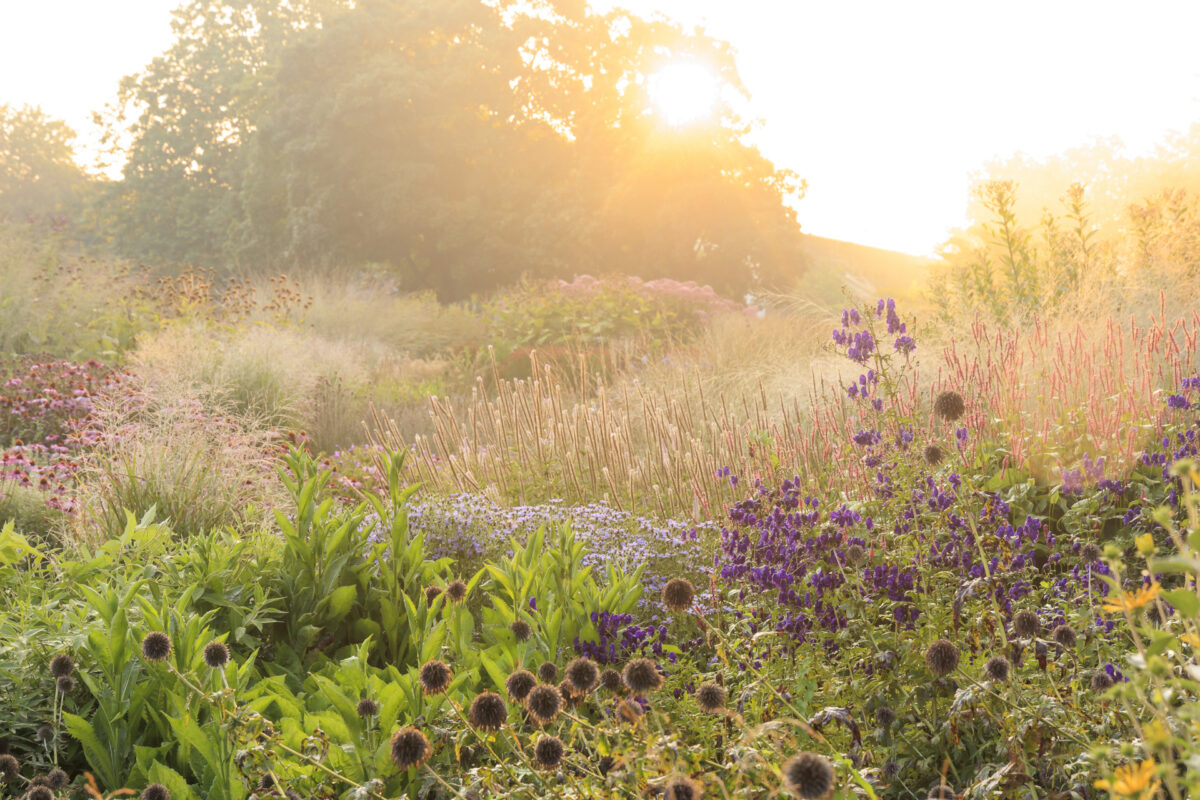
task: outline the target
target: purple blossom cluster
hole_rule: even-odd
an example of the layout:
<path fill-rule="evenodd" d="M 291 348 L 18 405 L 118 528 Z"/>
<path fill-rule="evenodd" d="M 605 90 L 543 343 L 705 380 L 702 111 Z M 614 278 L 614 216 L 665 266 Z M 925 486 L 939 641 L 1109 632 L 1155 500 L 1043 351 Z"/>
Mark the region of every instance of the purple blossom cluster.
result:
<path fill-rule="evenodd" d="M 647 649 L 661 658 L 667 638 L 667 626 L 643 625 L 635 623 L 633 615 L 592 611 L 590 618 L 597 631 L 596 641 L 576 637 L 573 644 L 576 653 L 590 658 L 602 665 L 620 663 L 632 657 L 646 654 Z"/>

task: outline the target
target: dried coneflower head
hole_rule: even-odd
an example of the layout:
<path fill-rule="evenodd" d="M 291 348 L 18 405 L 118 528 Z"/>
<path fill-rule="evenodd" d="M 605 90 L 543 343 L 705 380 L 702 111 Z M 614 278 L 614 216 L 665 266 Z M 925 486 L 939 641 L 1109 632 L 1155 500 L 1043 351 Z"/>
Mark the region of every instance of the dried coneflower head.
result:
<path fill-rule="evenodd" d="M 168 658 L 172 651 L 172 644 L 170 638 L 163 632 L 151 632 L 142 641 L 142 654 L 147 661 L 160 662 Z"/>
<path fill-rule="evenodd" d="M 782 769 L 787 788 L 797 796 L 806 800 L 816 800 L 829 794 L 834 787 L 835 774 L 832 764 L 823 756 L 808 751 L 793 757 L 783 764 Z"/>
<path fill-rule="evenodd" d="M 890 728 L 895 721 L 895 713 L 888 705 L 882 705 L 876 708 L 875 715 L 875 719 L 878 726 L 885 729 Z"/>
<path fill-rule="evenodd" d="M 995 682 L 1003 682 L 1008 679 L 1010 672 L 1010 662 L 1004 656 L 994 656 L 987 661 L 985 665 L 985 673 L 989 679 Z"/>
<path fill-rule="evenodd" d="M 171 795 L 169 791 L 164 785 L 157 783 L 152 783 L 145 788 L 140 796 L 140 800 L 170 800 Z"/>
<path fill-rule="evenodd" d="M 213 669 L 221 669 L 230 661 L 230 650 L 224 642 L 214 641 L 205 646 L 203 653 L 203 659 L 208 666 Z"/>
<path fill-rule="evenodd" d="M 432 606 L 437 597 L 443 592 L 442 588 L 435 585 L 431 585 L 426 587 L 424 591 L 427 605 Z"/>
<path fill-rule="evenodd" d="M 20 772 L 20 762 L 12 755 L 8 753 L 0 754 L 0 779 L 6 782 L 11 781 L 18 777 Z"/>
<path fill-rule="evenodd" d="M 959 650 L 951 641 L 944 639 L 940 639 L 931 644 L 926 653 L 925 661 L 928 668 L 936 677 L 943 677 L 949 674 L 957 667 L 959 660 Z"/>
<path fill-rule="evenodd" d="M 578 657 L 570 662 L 565 669 L 566 679 L 577 693 L 585 694 L 591 691 L 597 684 L 599 680 L 599 669 L 594 661 L 586 657 Z"/>
<path fill-rule="evenodd" d="M 1040 620 L 1036 612 L 1027 609 L 1019 612 L 1013 617 L 1013 630 L 1020 638 L 1033 638 L 1040 632 L 1041 626 Z"/>
<path fill-rule="evenodd" d="M 1100 692 L 1106 691 L 1113 686 L 1114 682 L 1111 676 L 1105 670 L 1098 670 L 1092 676 L 1090 680 L 1090 687 L 1093 691 Z"/>
<path fill-rule="evenodd" d="M 562 742 L 558 737 L 550 736 L 545 736 L 539 739 L 534 749 L 534 757 L 538 768 L 549 770 L 557 768 L 561 762 L 564 754 L 564 747 Z"/>
<path fill-rule="evenodd" d="M 55 800 L 54 793 L 49 787 L 41 785 L 31 787 L 22 797 L 22 800 Z"/>
<path fill-rule="evenodd" d="M 620 691 L 622 687 L 622 681 L 620 673 L 614 669 L 607 668 L 600 674 L 600 685 L 605 689 L 611 692 L 616 693 Z"/>
<path fill-rule="evenodd" d="M 704 712 L 717 713 L 725 708 L 726 700 L 726 690 L 721 686 L 712 682 L 705 682 L 698 687 L 695 694 L 698 705 Z"/>
<path fill-rule="evenodd" d="M 491 692 L 483 692 L 476 696 L 469 709 L 468 718 L 472 726 L 485 730 L 497 730 L 507 721 L 507 707 L 503 699 L 498 694 Z"/>
<path fill-rule="evenodd" d="M 460 602 L 466 597 L 467 591 L 467 586 L 462 580 L 456 579 L 448 584 L 445 590 L 447 598 L 452 602 L 456 603 Z"/>
<path fill-rule="evenodd" d="M 690 608 L 695 598 L 695 589 L 691 582 L 682 578 L 675 578 L 668 581 L 664 587 L 662 595 L 663 602 L 671 612 L 683 612 Z"/>
<path fill-rule="evenodd" d="M 526 697 L 525 704 L 526 709 L 535 722 L 544 725 L 553 721 L 561 711 L 564 703 L 561 694 L 557 688 L 551 685 L 541 684 L 533 688 Z"/>
<path fill-rule="evenodd" d="M 75 679 L 69 675 L 65 675 L 56 679 L 56 688 L 58 692 L 64 695 L 70 694 L 75 689 Z"/>
<path fill-rule="evenodd" d="M 421 667 L 419 673 L 419 681 L 425 694 L 437 694 L 443 692 L 449 687 L 451 680 L 451 671 L 448 665 L 438 660 L 431 660 Z"/>
<path fill-rule="evenodd" d="M 424 734 L 415 728 L 410 726 L 397 731 L 393 736 L 391 742 L 391 758 L 398 768 L 405 769 L 423 764 L 432 755 L 432 748 Z"/>
<path fill-rule="evenodd" d="M 544 661 L 538 668 L 538 676 L 541 681 L 545 683 L 552 683 L 556 681 L 558 677 L 558 668 L 552 661 Z"/>
<path fill-rule="evenodd" d="M 654 662 L 646 658 L 636 658 L 626 664 L 622 673 L 622 679 L 625 686 L 635 693 L 644 694 L 659 689 L 663 683 L 663 679 Z"/>
<path fill-rule="evenodd" d="M 930 789 L 928 796 L 929 800 L 956 800 L 957 794 L 952 787 L 944 783 L 939 783 Z"/>
<path fill-rule="evenodd" d="M 48 773 L 47 777 L 50 787 L 56 790 L 62 789 L 66 786 L 70 779 L 67 773 L 61 768 L 55 767 Z"/>
<path fill-rule="evenodd" d="M 631 724 L 636 724 L 645 713 L 640 703 L 629 699 L 621 699 L 616 706 L 616 715 L 621 721 Z"/>
<path fill-rule="evenodd" d="M 358 702 L 356 710 L 360 717 L 365 719 L 377 715 L 379 710 L 378 705 L 372 698 L 363 698 Z"/>
<path fill-rule="evenodd" d="M 944 391 L 937 396 L 934 405 L 935 413 L 943 419 L 952 422 L 960 419 L 965 410 L 965 403 L 962 395 L 955 391 Z"/>
<path fill-rule="evenodd" d="M 944 457 L 944 453 L 941 447 L 935 444 L 930 444 L 923 449 L 923 457 L 925 462 L 931 466 L 935 466 L 941 463 Z"/>
<path fill-rule="evenodd" d="M 519 619 L 511 623 L 509 628 L 518 642 L 523 642 L 528 640 L 532 634 L 531 626 L 524 620 Z"/>
<path fill-rule="evenodd" d="M 1064 623 L 1055 627 L 1051 635 L 1057 644 L 1067 649 L 1071 649 L 1075 647 L 1077 642 L 1077 635 L 1074 629 L 1069 625 Z"/>
<path fill-rule="evenodd" d="M 520 669 L 512 673 L 508 678 L 506 682 L 506 689 L 511 699 L 515 702 L 524 702 L 532 689 L 537 685 L 537 679 L 532 673 L 524 669 Z"/>
<path fill-rule="evenodd" d="M 74 661 L 69 654 L 58 654 L 51 659 L 49 667 L 51 675 L 56 678 L 72 675 L 75 667 Z"/>
<path fill-rule="evenodd" d="M 1099 546 L 1094 543 L 1090 542 L 1085 544 L 1081 547 L 1080 554 L 1081 559 L 1086 563 L 1092 563 L 1097 561 L 1101 558 L 1102 552 Z"/>
<path fill-rule="evenodd" d="M 699 800 L 703 795 L 702 786 L 690 777 L 680 776 L 671 779 L 666 785 L 664 790 L 665 800 Z"/>
<path fill-rule="evenodd" d="M 852 566 L 856 566 L 862 563 L 866 559 L 866 554 L 862 546 L 857 544 L 852 544 L 845 550 L 845 560 L 848 565 Z"/>

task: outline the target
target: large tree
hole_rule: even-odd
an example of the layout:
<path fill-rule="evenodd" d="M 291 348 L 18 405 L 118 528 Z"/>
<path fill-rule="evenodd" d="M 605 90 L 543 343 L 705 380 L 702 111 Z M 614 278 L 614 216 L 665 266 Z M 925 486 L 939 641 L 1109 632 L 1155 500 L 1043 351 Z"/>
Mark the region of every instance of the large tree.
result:
<path fill-rule="evenodd" d="M 74 158 L 74 132 L 63 122 L 47 116 L 41 109 L 28 107 L 18 108 L 0 104 L 0 216 L 21 218 L 65 214 L 73 211 L 87 182 L 87 177 Z"/>

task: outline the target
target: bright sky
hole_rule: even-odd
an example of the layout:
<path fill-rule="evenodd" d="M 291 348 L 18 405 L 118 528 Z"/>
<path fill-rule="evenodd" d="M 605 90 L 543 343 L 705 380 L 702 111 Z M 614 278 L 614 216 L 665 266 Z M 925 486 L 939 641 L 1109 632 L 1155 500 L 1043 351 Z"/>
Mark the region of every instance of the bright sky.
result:
<path fill-rule="evenodd" d="M 1196 57 L 1195 32 L 1200 29 L 1200 3 L 1195 0 L 1145 0 L 1135 3 L 1098 0 L 1010 0 L 1004 3 L 973 0 L 629 0 L 597 0 L 596 6 L 624 5 L 640 13 L 661 12 L 727 40 L 737 48 L 743 78 L 752 93 L 752 113 L 764 122 L 754 138 L 768 156 L 809 180 L 809 190 L 798 211 L 807 232 L 927 255 L 963 220 L 969 175 L 990 159 L 1020 151 L 1042 157 L 1100 137 L 1118 136 L 1134 151 L 1148 150 L 1170 130 L 1183 130 L 1200 120 L 1200 60 Z M 113 98 L 119 77 L 137 70 L 170 44 L 169 12 L 177 0 L 0 0 L 0 102 L 40 104 L 49 114 L 66 119 L 86 137 L 91 113 Z"/>

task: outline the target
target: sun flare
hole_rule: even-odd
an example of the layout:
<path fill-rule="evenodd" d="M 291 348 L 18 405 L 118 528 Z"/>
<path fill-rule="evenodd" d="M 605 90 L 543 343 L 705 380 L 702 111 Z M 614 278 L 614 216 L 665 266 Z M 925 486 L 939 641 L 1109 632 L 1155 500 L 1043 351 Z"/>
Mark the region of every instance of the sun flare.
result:
<path fill-rule="evenodd" d="M 679 126 L 690 124 L 709 118 L 714 113 L 719 93 L 719 84 L 714 74 L 706 66 L 692 62 L 681 62 L 666 66 L 650 76 L 648 86 L 651 99 L 656 109 L 670 125 Z"/>

